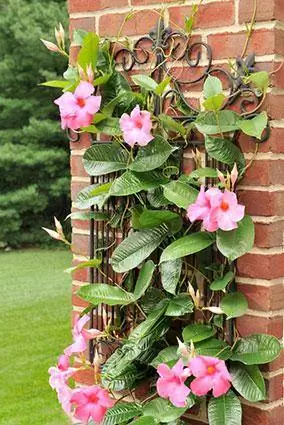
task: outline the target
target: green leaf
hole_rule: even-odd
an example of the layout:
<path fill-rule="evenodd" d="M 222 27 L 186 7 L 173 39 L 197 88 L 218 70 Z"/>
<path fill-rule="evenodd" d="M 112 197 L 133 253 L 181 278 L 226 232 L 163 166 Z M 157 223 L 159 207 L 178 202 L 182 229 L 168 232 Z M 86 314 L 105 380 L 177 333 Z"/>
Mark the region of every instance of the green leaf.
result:
<path fill-rule="evenodd" d="M 155 139 L 150 142 L 147 146 L 139 148 L 138 152 L 134 161 L 129 165 L 129 169 L 133 171 L 139 172 L 143 172 L 153 170 L 161 166 L 165 163 L 168 158 L 177 148 L 170 145 L 166 140 L 159 136 L 158 135 Z"/>
<path fill-rule="evenodd" d="M 182 333 L 183 339 L 186 342 L 198 342 L 209 338 L 213 336 L 216 332 L 210 325 L 206 325 L 197 323 L 196 324 L 192 324 L 188 325 L 184 328 Z"/>
<path fill-rule="evenodd" d="M 82 29 L 75 29 L 73 32 L 73 42 L 78 45 L 82 45 L 83 41 L 85 37 L 88 33 L 88 32 Z"/>
<path fill-rule="evenodd" d="M 184 293 L 180 293 L 175 297 L 171 299 L 166 310 L 165 315 L 174 317 L 178 316 L 182 316 L 189 313 L 193 313 L 194 305 L 189 295 L 189 294 Z"/>
<path fill-rule="evenodd" d="M 101 303 L 109 305 L 126 305 L 131 303 L 135 301 L 133 294 L 129 293 L 121 288 L 107 284 L 96 283 L 96 284 L 85 285 L 80 288 L 77 294 L 83 299 L 95 305 L 101 304 Z"/>
<path fill-rule="evenodd" d="M 163 176 L 162 174 L 155 171 L 144 173 L 136 173 L 131 171 L 127 171 L 114 181 L 110 191 L 110 194 L 114 196 L 127 196 L 132 194 L 137 193 L 143 190 L 149 190 L 164 184 L 168 182 L 168 179 Z"/>
<path fill-rule="evenodd" d="M 159 306 L 160 302 L 165 299 L 165 296 L 163 292 L 157 288 L 153 287 L 150 287 L 147 291 L 143 298 L 141 299 L 140 304 L 144 312 L 147 314 L 151 313 L 158 306 Z"/>
<path fill-rule="evenodd" d="M 205 81 L 203 88 L 204 97 L 207 99 L 219 94 L 223 92 L 222 84 L 219 78 L 209 75 L 208 76 Z"/>
<path fill-rule="evenodd" d="M 239 339 L 236 344 L 233 350 L 232 360 L 241 362 L 248 365 L 259 364 L 263 364 L 268 363 L 276 359 L 279 355 L 281 350 L 281 346 L 278 340 L 273 336 L 268 335 L 264 334 L 257 334 Z"/>
<path fill-rule="evenodd" d="M 198 190 L 192 187 L 188 184 L 180 181 L 172 181 L 164 186 L 164 196 L 170 201 L 176 205 L 180 208 L 186 209 L 189 205 L 195 201 L 198 195 Z"/>
<path fill-rule="evenodd" d="M 110 144 L 105 143 L 101 143 L 92 146 L 87 149 L 83 157 L 83 161 L 84 167 L 87 173 L 92 176 L 99 176 L 121 170 L 125 169 L 127 167 L 128 155 L 127 151 L 122 148 L 117 144 L 114 143 Z"/>
<path fill-rule="evenodd" d="M 93 70 L 95 70 L 97 62 L 99 50 L 99 37 L 94 33 L 90 32 L 84 37 L 82 45 L 78 55 L 77 62 L 85 71 L 87 67 L 86 66 L 91 65 Z"/>
<path fill-rule="evenodd" d="M 161 276 L 161 281 L 162 285 L 165 290 L 166 291 L 174 295 L 175 295 L 177 286 L 180 280 L 180 278 L 182 267 L 182 261 L 181 259 L 177 259 L 175 260 L 171 260 L 163 262 L 159 267 Z"/>
<path fill-rule="evenodd" d="M 196 343 L 195 346 L 195 350 L 198 355 L 202 355 L 207 356 L 216 357 L 223 360 L 228 360 L 231 356 L 231 347 L 223 341 L 215 338 L 210 338 Z"/>
<path fill-rule="evenodd" d="M 69 86 L 70 86 L 70 81 L 62 80 L 52 80 L 40 84 L 38 85 L 44 86 L 57 88 L 61 88 L 63 89 Z"/>
<path fill-rule="evenodd" d="M 154 271 L 156 266 L 152 260 L 148 260 L 142 267 L 139 273 L 139 274 L 134 291 L 134 295 L 135 299 L 137 299 L 141 298 L 144 294 L 149 286 L 151 282 Z"/>
<path fill-rule="evenodd" d="M 232 379 L 232 383 L 233 387 L 237 390 L 239 394 L 247 400 L 251 402 L 257 402 L 266 399 L 266 392 L 264 379 L 260 371 L 258 366 L 254 365 L 244 365 L 240 363 L 232 363 L 230 370 L 230 372 Z"/>
<path fill-rule="evenodd" d="M 165 198 L 163 192 L 163 188 L 161 187 L 159 187 L 152 190 L 149 190 L 147 194 L 147 198 L 151 206 L 155 208 L 159 208 L 171 204 L 171 202 Z"/>
<path fill-rule="evenodd" d="M 224 290 L 229 283 L 233 280 L 235 275 L 234 274 L 233 272 L 229 271 L 222 277 L 220 277 L 214 280 L 210 285 L 210 289 L 213 291 L 215 291 Z"/>
<path fill-rule="evenodd" d="M 170 76 L 166 78 L 161 82 L 160 82 L 154 91 L 155 94 L 159 96 L 161 96 L 164 92 L 164 91 L 170 83 L 172 78 Z"/>
<path fill-rule="evenodd" d="M 176 120 L 170 116 L 166 114 L 160 114 L 158 117 L 159 120 L 163 126 L 164 127 L 170 131 L 177 132 L 175 133 L 179 133 L 183 136 L 187 135 L 186 134 L 186 130 L 185 127 Z"/>
<path fill-rule="evenodd" d="M 141 406 L 135 403 L 127 403 L 119 402 L 113 407 L 108 410 L 106 414 L 102 425 L 116 425 L 124 423 L 135 417 L 140 415 L 142 411 L 142 410 Z"/>
<path fill-rule="evenodd" d="M 206 110 L 211 111 L 217 112 L 218 111 L 222 108 L 225 98 L 225 95 L 221 93 L 222 94 L 220 94 L 210 97 L 203 102 L 203 105 Z"/>
<path fill-rule="evenodd" d="M 230 231 L 217 230 L 217 237 L 216 241 L 218 250 L 226 257 L 231 261 L 233 261 L 248 252 L 253 247 L 255 234 L 254 233 L 254 224 L 250 216 L 245 216 L 238 224 L 238 228 Z"/>
<path fill-rule="evenodd" d="M 82 262 L 75 266 L 67 269 L 64 272 L 71 273 L 77 270 L 85 268 L 91 268 L 89 267 L 95 268 L 99 267 L 101 265 L 102 261 L 100 258 L 95 258 L 84 262 Z"/>
<path fill-rule="evenodd" d="M 109 196 L 109 191 L 111 183 L 107 183 L 103 184 L 97 184 L 91 185 L 87 187 L 80 191 L 76 198 L 75 203 L 75 207 L 79 209 L 84 209 L 88 208 L 93 205 L 97 205 L 100 209 L 104 204 Z"/>
<path fill-rule="evenodd" d="M 139 220 L 135 222 L 135 227 L 139 229 L 151 228 L 156 227 L 162 224 L 166 224 L 171 232 L 175 233 L 181 229 L 182 225 L 182 219 L 178 214 L 168 210 L 152 210 L 144 209 L 139 216 L 135 217 Z"/>
<path fill-rule="evenodd" d="M 269 74 L 265 71 L 259 71 L 261 72 L 256 72 L 250 75 L 244 79 L 246 84 L 251 82 L 253 84 L 260 90 L 264 93 L 266 93 L 269 86 Z"/>
<path fill-rule="evenodd" d="M 129 425 L 133 424 L 134 425 L 157 425 L 157 422 L 155 418 L 150 416 L 143 416 L 131 422 Z"/>
<path fill-rule="evenodd" d="M 89 211 L 84 212 L 78 211 L 74 212 L 73 212 L 68 215 L 65 220 L 66 220 L 70 218 L 73 220 L 89 220 L 93 219 L 95 221 L 106 221 L 110 218 L 109 217 L 106 213 Z"/>
<path fill-rule="evenodd" d="M 79 79 L 79 76 L 77 67 L 72 67 L 74 66 L 69 65 L 67 69 L 63 74 L 64 79 L 69 81 L 69 84 L 71 80 L 73 82 Z"/>
<path fill-rule="evenodd" d="M 235 145 L 233 143 L 230 139 L 224 139 L 217 137 L 212 137 L 205 135 L 205 147 L 207 152 L 209 156 L 221 162 L 232 166 L 236 162 L 238 166 L 241 169 L 245 168 L 245 161 L 244 156 L 240 149 Z"/>
<path fill-rule="evenodd" d="M 217 398 L 211 397 L 208 406 L 208 415 L 209 425 L 242 425 L 242 409 L 241 404 L 237 396 L 232 392 Z"/>
<path fill-rule="evenodd" d="M 263 111 L 259 114 L 253 118 L 251 119 L 239 121 L 239 126 L 242 131 L 246 134 L 254 137 L 261 140 L 261 137 L 263 132 L 267 125 L 268 120 L 267 113 Z"/>
<path fill-rule="evenodd" d="M 220 306 L 223 311 L 227 316 L 227 320 L 232 318 L 239 317 L 245 314 L 248 308 L 248 303 L 246 297 L 240 292 L 233 292 L 235 293 L 226 294 L 222 299 L 220 303 Z"/>
<path fill-rule="evenodd" d="M 109 79 L 111 76 L 111 74 L 105 74 L 98 77 L 93 81 L 93 85 L 95 86 L 102 85 L 106 84 Z"/>
<path fill-rule="evenodd" d="M 213 112 L 204 112 L 199 114 L 195 122 L 194 123 L 196 127 L 200 132 L 204 134 L 211 135 L 220 133 L 220 131 L 216 117 L 216 114 Z M 235 131 L 239 129 L 239 123 L 240 117 L 235 112 L 228 110 L 223 110 L 219 112 L 219 120 L 221 129 L 223 133 Z"/>
<path fill-rule="evenodd" d="M 168 401 L 164 399 L 160 398 L 156 398 L 143 406 L 143 416 L 151 416 L 155 418 L 159 422 L 164 423 L 176 420 L 178 418 L 184 414 L 188 407 L 182 408 L 178 408 L 174 406 Z"/>
<path fill-rule="evenodd" d="M 191 172 L 189 176 L 187 176 L 189 180 L 190 179 L 198 179 L 206 177 L 211 178 L 217 178 L 218 176 L 217 170 L 213 168 L 207 167 L 203 167 L 205 168 L 199 168 Z"/>
<path fill-rule="evenodd" d="M 214 243 L 214 239 L 208 233 L 202 232 L 198 232 L 187 236 L 185 236 L 179 239 L 170 244 L 163 252 L 161 257 L 160 262 L 161 263 L 165 261 L 174 260 L 178 258 L 184 257 L 195 253 L 201 251 Z"/>
<path fill-rule="evenodd" d="M 152 253 L 168 235 L 168 228 L 163 225 L 156 228 L 142 230 L 131 234 L 118 245 L 114 251 L 111 259 L 111 263 L 114 271 L 121 273 L 132 269 L 136 267 Z"/>
<path fill-rule="evenodd" d="M 101 120 L 101 116 L 99 120 L 96 124 L 97 125 L 91 125 L 87 127 L 83 127 L 84 131 L 91 133 L 103 133 L 107 135 L 114 136 L 119 136 L 121 135 L 121 131 L 119 123 L 119 119 L 114 117 L 109 117 L 102 119 Z M 94 121 L 96 121 L 97 116 L 98 114 L 94 117 Z"/>
<path fill-rule="evenodd" d="M 106 374 L 102 374 L 102 385 L 106 388 L 110 389 L 113 391 L 121 391 L 127 389 L 132 389 L 136 382 L 140 379 L 144 377 L 147 368 L 144 368 L 144 371 L 140 372 L 134 364 L 131 363 L 122 371 L 122 373 L 115 376 L 109 376 Z"/>
<path fill-rule="evenodd" d="M 150 364 L 154 367 L 157 368 L 159 364 L 164 363 L 168 365 L 169 367 L 173 367 L 179 359 L 180 357 L 177 353 L 178 347 L 176 346 L 169 346 L 159 352 L 159 353 Z"/>
<path fill-rule="evenodd" d="M 139 86 L 149 91 L 154 91 L 156 90 L 158 86 L 157 82 L 150 77 L 143 74 L 137 74 L 139 75 L 134 75 L 131 77 L 134 84 Z"/>

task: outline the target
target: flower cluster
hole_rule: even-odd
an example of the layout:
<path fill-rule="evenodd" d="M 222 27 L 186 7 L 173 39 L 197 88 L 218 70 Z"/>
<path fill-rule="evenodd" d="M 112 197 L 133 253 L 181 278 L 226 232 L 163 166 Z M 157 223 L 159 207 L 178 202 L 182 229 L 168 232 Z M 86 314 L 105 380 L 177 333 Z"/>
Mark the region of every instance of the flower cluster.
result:
<path fill-rule="evenodd" d="M 50 385 L 57 393 L 58 399 L 61 404 L 64 411 L 69 415 L 73 414 L 75 418 L 86 424 L 92 419 L 95 424 L 101 423 L 108 409 L 113 406 L 115 402 L 109 395 L 108 391 L 102 388 L 98 385 L 94 385 L 88 388 L 82 388 L 72 389 L 68 384 L 69 379 L 80 369 L 70 366 L 70 356 L 77 354 L 83 357 L 88 341 L 101 335 L 101 332 L 96 329 L 85 329 L 84 327 L 89 320 L 88 314 L 80 318 L 77 314 L 74 319 L 73 334 L 73 343 L 64 350 L 64 354 L 59 357 L 56 367 L 51 367 L 49 370 L 50 377 L 49 381 Z"/>
<path fill-rule="evenodd" d="M 157 391 L 160 397 L 168 399 L 177 407 L 184 407 L 186 404 L 186 399 L 190 392 L 198 396 L 204 396 L 211 390 L 213 390 L 213 397 L 219 397 L 227 392 L 231 385 L 231 378 L 224 361 L 214 357 L 204 356 L 200 355 L 192 358 L 185 368 L 181 358 L 171 369 L 165 364 L 160 364 L 157 369 L 157 371 L 160 377 L 157 382 Z M 185 381 L 192 375 L 195 379 L 190 382 L 190 388 L 185 385 Z"/>

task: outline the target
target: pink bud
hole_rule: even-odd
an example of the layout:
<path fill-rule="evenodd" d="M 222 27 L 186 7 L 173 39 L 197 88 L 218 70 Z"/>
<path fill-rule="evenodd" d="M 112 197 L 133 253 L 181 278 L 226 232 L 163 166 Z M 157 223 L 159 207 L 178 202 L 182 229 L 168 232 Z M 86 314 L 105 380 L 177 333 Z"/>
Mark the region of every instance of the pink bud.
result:
<path fill-rule="evenodd" d="M 58 234 L 63 235 L 63 229 L 61 224 L 59 220 L 55 217 L 54 218 L 55 226 L 58 233 Z"/>
<path fill-rule="evenodd" d="M 232 190 L 234 190 L 234 187 L 236 182 L 238 178 L 238 171 L 236 163 L 234 163 L 234 166 L 231 173 L 231 178 Z"/>
<path fill-rule="evenodd" d="M 53 52 L 60 52 L 60 51 L 59 47 L 55 44 L 51 42 L 47 41 L 43 39 L 41 39 L 42 43 L 46 46 L 47 49 Z"/>
<path fill-rule="evenodd" d="M 218 177 L 221 183 L 225 185 L 223 186 L 226 186 L 226 180 L 224 175 L 221 171 L 217 169 L 217 171 Z"/>
<path fill-rule="evenodd" d="M 69 366 L 70 368 L 70 364 L 69 357 L 66 355 L 60 355 L 58 359 L 58 363 L 57 366 L 59 370 L 64 371 L 68 370 Z"/>
<path fill-rule="evenodd" d="M 89 82 L 92 83 L 93 83 L 94 79 L 94 73 L 92 67 L 92 65 L 90 64 L 88 65 L 87 66 L 86 71 L 88 79 Z"/>
<path fill-rule="evenodd" d="M 59 29 L 55 28 L 55 37 L 59 46 L 61 46 L 64 50 L 65 42 L 65 32 L 63 27 L 61 23 L 59 25 Z"/>
<path fill-rule="evenodd" d="M 46 231 L 52 238 L 57 240 L 61 240 L 61 235 L 55 231 L 52 230 L 44 227 L 41 228 Z"/>

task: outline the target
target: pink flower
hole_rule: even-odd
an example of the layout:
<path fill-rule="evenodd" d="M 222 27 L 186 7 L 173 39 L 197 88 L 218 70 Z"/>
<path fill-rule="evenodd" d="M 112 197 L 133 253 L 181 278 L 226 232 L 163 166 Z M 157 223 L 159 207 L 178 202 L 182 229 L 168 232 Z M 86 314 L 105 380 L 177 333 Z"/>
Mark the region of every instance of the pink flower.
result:
<path fill-rule="evenodd" d="M 171 370 L 166 364 L 160 364 L 157 369 L 157 371 L 160 376 L 157 382 L 157 391 L 160 397 L 170 400 L 172 404 L 178 407 L 185 407 L 186 403 L 186 399 L 191 390 L 184 384 L 190 373 L 188 368 L 184 368 L 182 360 L 179 360 Z"/>
<path fill-rule="evenodd" d="M 210 232 L 213 232 L 220 228 L 221 230 L 228 231 L 237 228 L 237 222 L 241 220 L 244 216 L 245 206 L 238 204 L 236 194 L 227 190 L 223 192 L 217 188 L 211 188 L 206 191 L 203 185 L 201 188 L 198 196 L 196 202 L 190 205 L 187 210 L 187 215 L 191 222 L 198 220 L 202 220 L 203 222 L 204 229 Z"/>
<path fill-rule="evenodd" d="M 190 360 L 189 366 L 191 371 L 192 375 L 196 377 L 191 383 L 190 387 L 192 391 L 195 395 L 200 396 L 206 395 L 209 391 L 213 389 L 213 396 L 218 397 L 226 393 L 229 389 L 231 385 L 231 377 L 228 371 L 224 361 L 213 357 L 203 356 L 197 356 Z"/>
<path fill-rule="evenodd" d="M 87 342 L 92 339 L 102 334 L 98 329 L 92 329 L 88 330 L 83 328 L 89 320 L 89 315 L 84 315 L 81 319 L 78 313 L 74 319 L 74 325 L 72 333 L 74 342 L 68 347 L 63 351 L 66 356 L 70 356 L 74 353 L 79 353 L 84 352 L 87 348 Z"/>
<path fill-rule="evenodd" d="M 72 390 L 67 384 L 63 384 L 57 391 L 57 396 L 60 403 L 65 413 L 70 414 L 72 406 L 71 403 Z"/>
<path fill-rule="evenodd" d="M 115 402 L 110 397 L 108 392 L 100 387 L 96 385 L 86 388 L 75 389 L 72 394 L 71 399 L 71 403 L 76 405 L 74 414 L 75 418 L 81 421 L 86 425 L 91 418 L 95 424 L 102 422 L 106 413 L 109 408 L 113 407 Z"/>
<path fill-rule="evenodd" d="M 150 141 L 154 138 L 151 133 L 152 125 L 150 114 L 148 111 L 141 111 L 138 104 L 131 112 L 130 116 L 126 113 L 121 116 L 120 121 L 120 127 L 123 133 L 123 137 L 125 142 L 132 147 L 137 143 L 138 145 L 143 146 L 147 145 Z"/>
<path fill-rule="evenodd" d="M 65 385 L 69 378 L 73 375 L 76 370 L 75 368 L 71 368 L 70 365 L 69 358 L 65 355 L 61 355 L 59 358 L 57 366 L 49 368 L 48 373 L 50 374 L 49 383 L 52 388 L 56 390 L 58 390 L 63 386 Z"/>
<path fill-rule="evenodd" d="M 53 102 L 59 106 L 61 118 L 61 125 L 62 129 L 69 128 L 73 130 L 79 129 L 81 127 L 85 127 L 90 125 L 93 119 L 95 113 L 99 110 L 101 102 L 101 96 L 91 96 L 94 92 L 94 88 L 92 84 L 86 81 L 81 81 L 74 93 L 68 92 L 65 93 L 60 97 Z"/>

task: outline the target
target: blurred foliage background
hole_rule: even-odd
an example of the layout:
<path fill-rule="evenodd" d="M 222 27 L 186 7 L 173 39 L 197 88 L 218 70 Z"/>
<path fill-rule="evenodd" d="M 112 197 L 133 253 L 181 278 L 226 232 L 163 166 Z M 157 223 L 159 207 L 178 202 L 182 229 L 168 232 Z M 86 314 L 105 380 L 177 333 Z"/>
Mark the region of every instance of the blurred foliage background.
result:
<path fill-rule="evenodd" d="M 58 112 L 52 100 L 60 95 L 60 91 L 37 85 L 47 80 L 57 79 L 67 67 L 66 59 L 48 51 L 41 42 L 40 37 L 54 42 L 54 28 L 60 21 L 67 30 L 67 9 L 65 0 L 1 0 L 0 5 L 1 18 L 0 37 L 0 163 L 1 176 L 0 181 L 0 246 L 28 246 L 48 243 L 50 239 L 42 230 L 41 226 L 51 227 L 54 215 L 61 219 L 67 215 L 70 208 L 69 191 L 69 149 L 67 139 L 60 128 Z"/>

